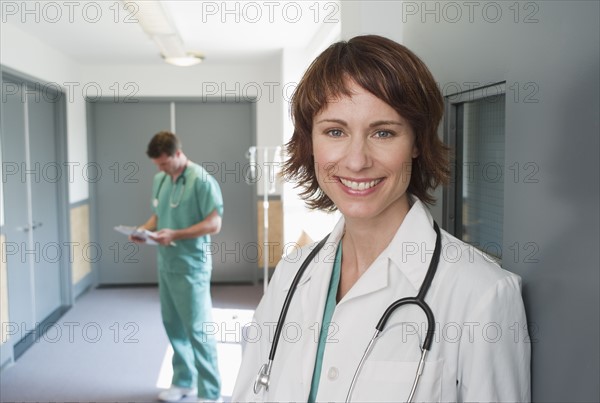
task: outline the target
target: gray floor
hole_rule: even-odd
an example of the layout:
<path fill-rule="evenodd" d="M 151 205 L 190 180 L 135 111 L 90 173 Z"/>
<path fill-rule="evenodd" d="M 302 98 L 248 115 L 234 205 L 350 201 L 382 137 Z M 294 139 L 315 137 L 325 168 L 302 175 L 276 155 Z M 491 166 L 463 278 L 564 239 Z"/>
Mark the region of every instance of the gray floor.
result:
<path fill-rule="evenodd" d="M 139 288 L 120 288 L 94 289 L 81 296 L 71 310 L 12 365 L 0 372 L 0 402 L 155 402 L 157 394 L 168 379 L 163 376 L 162 385 L 157 382 L 167 367 L 170 371 L 168 356 L 169 344 L 161 323 L 157 287 L 143 287 Z M 224 329 L 239 328 L 251 315 L 262 294 L 262 286 L 218 285 L 212 288 L 214 321 Z M 229 332 L 216 336 L 219 341 L 219 363 L 223 381 L 223 398 L 228 401 L 239 363 L 241 348 L 236 337 Z"/>

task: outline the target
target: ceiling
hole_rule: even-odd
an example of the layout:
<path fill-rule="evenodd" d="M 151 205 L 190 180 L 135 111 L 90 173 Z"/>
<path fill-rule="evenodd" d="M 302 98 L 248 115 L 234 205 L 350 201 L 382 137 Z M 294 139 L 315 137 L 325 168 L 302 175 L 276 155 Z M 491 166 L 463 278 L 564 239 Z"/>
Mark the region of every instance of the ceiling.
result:
<path fill-rule="evenodd" d="M 236 1 L 162 0 L 161 4 L 177 28 L 186 50 L 202 52 L 206 56 L 205 63 L 218 63 L 244 61 L 255 59 L 287 47 L 305 47 L 324 24 L 335 24 L 340 18 L 339 2 L 329 1 Z M 99 0 L 95 1 L 10 2 L 9 6 L 3 5 L 3 21 L 14 25 L 82 64 L 163 64 L 158 48 L 137 22 L 134 8 L 124 8 L 126 2 L 115 0 Z"/>

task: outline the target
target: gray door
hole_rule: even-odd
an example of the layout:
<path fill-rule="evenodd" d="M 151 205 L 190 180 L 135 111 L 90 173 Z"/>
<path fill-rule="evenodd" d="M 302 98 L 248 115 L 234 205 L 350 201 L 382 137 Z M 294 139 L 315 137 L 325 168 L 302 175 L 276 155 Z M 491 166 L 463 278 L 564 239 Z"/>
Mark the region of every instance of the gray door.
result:
<path fill-rule="evenodd" d="M 41 321 L 61 305 L 61 260 L 68 251 L 60 242 L 59 229 L 59 219 L 58 184 L 67 173 L 64 166 L 57 160 L 56 103 L 47 91 L 36 99 L 41 102 L 28 102 L 30 164 L 35 176 L 30 175 L 29 180 L 31 187 L 31 211 L 33 247 L 39 257 L 36 261 L 34 267 L 36 301 L 35 302 L 37 320 Z"/>
<path fill-rule="evenodd" d="M 93 130 L 92 145 L 95 151 L 90 167 L 94 177 L 89 177 L 95 191 L 93 207 L 96 217 L 94 225 L 97 236 L 97 243 L 91 260 L 96 263 L 99 273 L 99 283 L 104 284 L 151 283 L 157 282 L 156 263 L 156 252 L 154 246 L 140 245 L 129 242 L 127 238 L 113 229 L 118 225 L 141 225 L 151 216 L 151 196 L 152 178 L 156 171 L 155 167 L 145 154 L 146 146 L 154 133 L 169 127 L 170 117 L 168 102 L 149 102 L 127 103 L 99 102 L 90 104 Z"/>
<path fill-rule="evenodd" d="M 22 99 L 23 91 L 20 84 L 10 82 L 5 79 L 3 83 L 2 122 L 3 181 L 4 217 L 5 221 L 2 231 L 5 236 L 5 246 L 9 303 L 9 319 L 11 323 L 28 330 L 33 330 L 35 322 L 35 299 L 34 295 L 33 257 L 25 254 L 30 244 L 30 219 L 28 205 L 28 186 L 24 176 L 24 170 L 26 163 L 25 105 Z"/>
<path fill-rule="evenodd" d="M 243 178 L 249 162 L 245 157 L 248 148 L 253 145 L 252 127 L 253 117 L 252 103 L 219 103 L 177 102 L 176 107 L 176 128 L 186 154 L 191 160 L 201 165 L 219 181 L 224 199 L 224 213 L 221 233 L 212 237 L 213 280 L 218 282 L 239 281 L 254 281 L 256 272 L 258 255 L 255 186 L 247 185 Z"/>
<path fill-rule="evenodd" d="M 255 259 L 256 239 L 256 205 L 255 188 L 243 183 L 243 170 L 247 163 L 245 153 L 253 141 L 253 108 L 251 103 L 219 103 L 192 101 L 179 101 L 174 103 L 175 113 L 173 117 L 170 102 L 141 100 L 134 104 L 107 102 L 90 103 L 92 145 L 95 149 L 93 162 L 103 170 L 102 178 L 95 183 L 94 207 L 97 242 L 102 253 L 97 262 L 100 284 L 156 283 L 156 252 L 154 246 L 136 245 L 128 242 L 126 237 L 113 230 L 116 225 L 138 225 L 144 223 L 151 214 L 151 193 L 152 179 L 158 170 L 145 154 L 148 142 L 157 131 L 171 129 L 172 117 L 176 132 L 182 141 L 184 152 L 193 161 L 204 166 L 220 182 L 224 197 L 225 211 L 222 232 L 213 238 L 213 281 L 237 282 L 254 280 L 257 266 Z"/>
<path fill-rule="evenodd" d="M 61 275 L 66 253 L 59 228 L 59 221 L 64 219 L 59 208 L 58 197 L 60 186 L 65 184 L 63 166 L 57 158 L 57 104 L 61 98 L 55 94 L 40 91 L 38 87 L 3 77 L 2 98 L 2 140 L 4 223 L 2 229 L 5 239 L 9 310 L 9 321 L 19 329 L 14 337 L 13 344 L 34 330 L 36 326 L 62 305 L 62 288 L 65 277 Z"/>

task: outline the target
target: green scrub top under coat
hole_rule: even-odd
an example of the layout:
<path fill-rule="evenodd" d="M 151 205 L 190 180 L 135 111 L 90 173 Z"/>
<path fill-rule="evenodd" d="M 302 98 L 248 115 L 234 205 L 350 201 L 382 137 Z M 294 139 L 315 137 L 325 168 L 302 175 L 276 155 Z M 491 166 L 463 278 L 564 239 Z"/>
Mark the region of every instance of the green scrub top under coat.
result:
<path fill-rule="evenodd" d="M 315 403 L 319 385 L 323 358 L 332 318 L 337 304 L 337 295 L 339 284 L 341 269 L 342 245 L 341 240 L 337 248 L 337 249 L 329 287 L 323 316 L 322 325 L 320 332 L 319 341 L 316 358 L 311 387 L 308 400 L 309 403 Z"/>
<path fill-rule="evenodd" d="M 188 162 L 186 169 L 175 181 L 163 171 L 154 176 L 153 187 L 152 207 L 157 219 L 157 231 L 166 228 L 177 230 L 189 227 L 202 221 L 211 213 L 216 210 L 221 217 L 223 213 L 223 200 L 220 188 L 215 178 L 198 164 Z M 180 273 L 188 273 L 192 270 L 196 271 L 201 267 L 211 268 L 212 259 L 205 245 L 211 241 L 210 235 L 205 235 L 197 238 L 175 240 L 175 246 L 158 246 L 158 264 L 159 270 Z"/>

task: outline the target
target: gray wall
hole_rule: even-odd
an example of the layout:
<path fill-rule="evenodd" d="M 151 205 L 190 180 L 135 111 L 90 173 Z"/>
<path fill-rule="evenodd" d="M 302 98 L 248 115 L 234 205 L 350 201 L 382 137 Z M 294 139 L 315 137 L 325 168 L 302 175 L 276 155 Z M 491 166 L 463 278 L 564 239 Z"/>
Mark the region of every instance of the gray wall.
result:
<path fill-rule="evenodd" d="M 506 81 L 506 134 L 503 266 L 523 277 L 524 295 L 532 341 L 532 398 L 536 401 L 600 401 L 599 298 L 599 117 L 599 37 L 600 2 L 594 1 L 539 1 L 535 2 L 472 2 L 470 7 L 464 2 L 455 2 L 449 7 L 443 2 L 431 2 L 426 5 L 421 2 L 403 2 L 404 43 L 424 59 L 445 91 L 466 90 L 475 83 L 483 84 Z"/>

